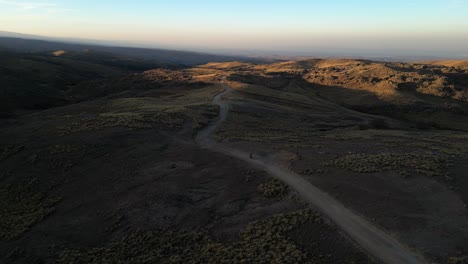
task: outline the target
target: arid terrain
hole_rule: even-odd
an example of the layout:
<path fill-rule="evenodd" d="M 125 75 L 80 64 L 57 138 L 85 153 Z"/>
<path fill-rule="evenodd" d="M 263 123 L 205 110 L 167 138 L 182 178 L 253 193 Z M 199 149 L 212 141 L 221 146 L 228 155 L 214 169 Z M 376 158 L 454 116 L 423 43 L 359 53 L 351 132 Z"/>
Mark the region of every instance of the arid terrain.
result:
<path fill-rule="evenodd" d="M 158 61 L 142 61 L 98 53 L 99 61 L 87 52 L 30 55 L 4 53 L 11 60 L 0 67 L 0 82 L 14 88 L 35 85 L 45 90 L 2 91 L 11 103 L 0 114 L 0 263 L 397 263 L 466 263 L 468 259 L 468 70 L 466 61 L 397 63 L 344 59 L 315 59 L 274 62 L 217 62 L 189 65 Z M 45 65 L 58 73 L 45 76 L 38 69 Z M 73 74 L 78 62 L 87 70 Z M 27 80 L 19 86 L 14 86 L 19 80 Z M 24 98 L 42 99 L 25 102 Z"/>

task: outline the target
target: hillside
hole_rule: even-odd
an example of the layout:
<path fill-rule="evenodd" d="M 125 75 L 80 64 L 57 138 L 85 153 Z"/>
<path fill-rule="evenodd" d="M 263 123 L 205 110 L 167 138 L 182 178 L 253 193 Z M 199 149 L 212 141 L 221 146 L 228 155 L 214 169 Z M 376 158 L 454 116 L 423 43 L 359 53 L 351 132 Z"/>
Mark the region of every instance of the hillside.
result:
<path fill-rule="evenodd" d="M 180 67 L 148 60 L 132 59 L 108 53 L 92 51 L 72 52 L 62 51 L 58 57 L 56 52 L 26 53 L 17 53 L 9 51 L 0 52 L 0 59 L 2 63 L 0 67 L 0 86 L 2 117 L 18 115 L 36 110 L 46 109 L 67 104 L 72 102 L 66 93 L 69 89 L 80 82 L 107 78 L 118 75 L 160 67 Z"/>
<path fill-rule="evenodd" d="M 468 68 L 468 61 L 466 60 L 445 60 L 441 61 L 431 61 L 421 62 L 421 64 L 426 64 L 444 66 L 448 67 L 465 68 L 465 69 Z"/>
<path fill-rule="evenodd" d="M 255 60 L 241 57 L 222 56 L 211 54 L 192 52 L 171 50 L 142 48 L 120 47 L 116 47 L 105 45 L 79 44 L 75 44 L 63 41 L 62 42 L 41 40 L 25 38 L 0 37 L 0 48 L 4 48 L 18 52 L 53 52 L 59 50 L 63 50 L 76 52 L 80 52 L 86 50 L 93 50 L 93 51 L 110 53 L 132 59 L 149 60 L 159 61 L 158 62 L 171 64 L 194 65 L 217 61 L 240 60 Z M 260 59 L 256 59 L 258 62 Z"/>
<path fill-rule="evenodd" d="M 299 80 L 315 87 L 315 93 L 319 96 L 353 109 L 363 112 L 388 116 L 413 122 L 419 126 L 432 126 L 444 128 L 467 130 L 466 121 L 468 90 L 468 69 L 448 67 L 437 65 L 378 62 L 363 60 L 308 60 L 306 61 L 280 63 L 260 67 L 261 70 L 268 74 L 289 74 L 295 76 Z"/>
<path fill-rule="evenodd" d="M 466 69 L 429 64 L 393 63 L 364 60 L 323 60 L 319 59 L 262 64 L 242 61 L 216 62 L 190 67 L 154 63 L 156 68 L 144 61 L 106 52 L 58 49 L 47 53 L 2 53 L 2 87 L 8 87 L 9 101 L 36 107 L 26 113 L 0 121 L 0 263 L 7 263 L 148 263 L 218 263 L 231 262 L 262 263 L 406 263 L 455 263 L 468 260 L 468 183 L 466 175 L 468 161 L 467 76 Z"/>

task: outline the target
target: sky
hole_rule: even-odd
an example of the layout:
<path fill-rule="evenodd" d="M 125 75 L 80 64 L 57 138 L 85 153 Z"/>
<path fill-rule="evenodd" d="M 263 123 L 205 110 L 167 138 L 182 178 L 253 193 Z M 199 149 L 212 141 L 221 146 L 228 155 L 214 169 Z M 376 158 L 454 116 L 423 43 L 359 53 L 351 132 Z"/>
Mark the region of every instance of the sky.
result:
<path fill-rule="evenodd" d="M 358 1 L 346 0 L 289 0 L 285 1 L 265 0 L 233 0 L 229 1 L 213 0 L 168 0 L 164 1 L 152 0 L 64 0 L 0 0 L 0 30 L 23 33 L 65 38 L 78 38 L 100 40 L 134 46 L 157 47 L 220 52 L 275 53 L 289 55 L 313 55 L 314 53 L 342 55 L 422 55 L 447 56 L 468 56 L 468 0 L 364 0 Z"/>

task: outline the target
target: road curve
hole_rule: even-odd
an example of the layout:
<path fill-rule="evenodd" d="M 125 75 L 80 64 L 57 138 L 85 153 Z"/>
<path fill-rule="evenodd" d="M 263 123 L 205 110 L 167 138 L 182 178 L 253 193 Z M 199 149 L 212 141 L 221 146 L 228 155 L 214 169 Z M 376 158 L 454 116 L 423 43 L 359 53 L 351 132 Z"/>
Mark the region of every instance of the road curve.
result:
<path fill-rule="evenodd" d="M 333 222 L 362 248 L 369 254 L 385 263 L 392 264 L 406 264 L 427 263 L 425 259 L 398 242 L 396 239 L 382 231 L 358 215 L 348 209 L 338 201 L 326 193 L 317 188 L 298 174 L 277 165 L 273 164 L 257 159 L 250 159 L 249 153 L 239 150 L 227 147 L 211 139 L 211 136 L 220 125 L 227 117 L 230 108 L 230 104 L 222 99 L 224 95 L 234 90 L 227 85 L 223 84 L 225 89 L 213 98 L 213 104 L 218 105 L 220 109 L 218 117 L 208 126 L 199 132 L 194 140 L 202 147 L 216 152 L 225 154 L 242 160 L 258 168 L 266 171 L 271 175 L 278 178 L 295 190 L 308 202 L 317 208 Z"/>

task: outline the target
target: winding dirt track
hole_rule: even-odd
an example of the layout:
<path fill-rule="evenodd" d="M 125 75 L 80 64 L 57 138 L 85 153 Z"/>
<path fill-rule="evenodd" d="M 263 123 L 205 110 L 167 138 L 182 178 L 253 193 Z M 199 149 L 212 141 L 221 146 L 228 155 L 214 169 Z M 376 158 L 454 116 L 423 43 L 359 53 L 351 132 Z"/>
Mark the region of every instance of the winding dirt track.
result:
<path fill-rule="evenodd" d="M 399 242 L 394 238 L 380 230 L 360 216 L 352 212 L 339 202 L 329 195 L 316 187 L 299 175 L 293 172 L 274 164 L 257 159 L 250 159 L 249 153 L 227 147 L 211 139 L 211 136 L 220 125 L 221 123 L 225 121 L 230 108 L 230 103 L 221 99 L 224 95 L 233 91 L 233 89 L 224 84 L 225 90 L 217 95 L 213 99 L 213 104 L 220 106 L 219 117 L 207 127 L 198 133 L 196 137 L 196 142 L 204 148 L 240 159 L 258 168 L 266 171 L 271 175 L 280 179 L 286 183 L 295 190 L 308 202 L 317 208 L 337 225 L 344 232 L 369 254 L 385 263 L 391 264 L 416 263 L 427 263 L 423 257 L 413 252 Z"/>

